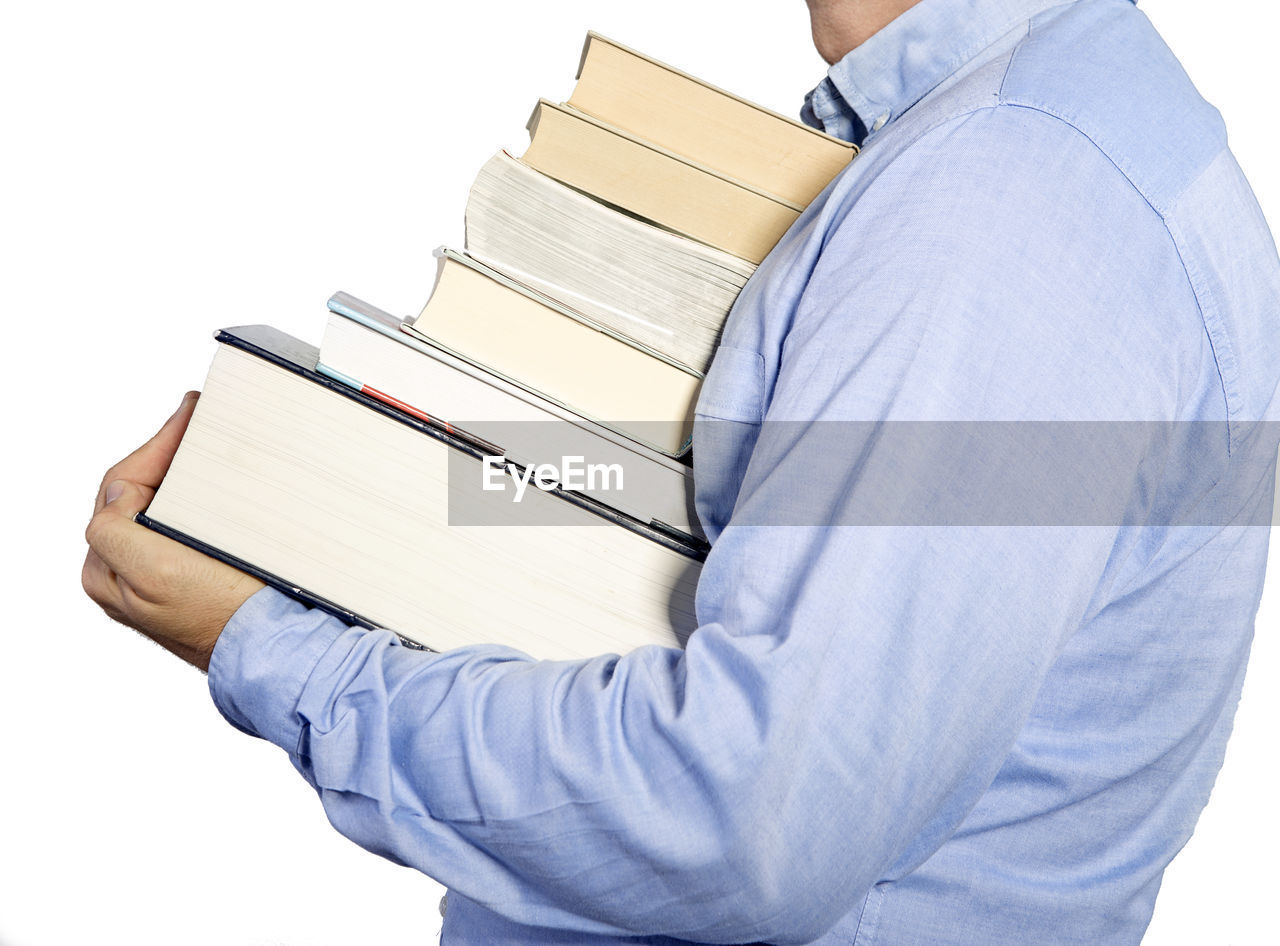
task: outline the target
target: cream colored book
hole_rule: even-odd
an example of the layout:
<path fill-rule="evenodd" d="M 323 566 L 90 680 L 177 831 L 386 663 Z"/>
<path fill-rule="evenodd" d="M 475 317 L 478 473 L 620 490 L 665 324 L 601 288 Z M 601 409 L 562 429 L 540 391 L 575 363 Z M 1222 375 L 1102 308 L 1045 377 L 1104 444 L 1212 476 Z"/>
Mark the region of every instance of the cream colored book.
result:
<path fill-rule="evenodd" d="M 582 483 L 577 488 L 585 495 L 645 523 L 694 538 L 704 538 L 693 507 L 693 480 L 690 466 L 621 435 L 401 330 L 401 320 L 341 291 L 329 299 L 330 316 L 320 349 L 316 371 L 454 434 L 472 438 L 526 467 L 562 463 L 564 457 L 581 456 L 584 463 L 618 469 L 618 482 Z"/>
<path fill-rule="evenodd" d="M 586 39 L 575 87 L 568 105 L 670 151 L 795 204 L 806 206 L 857 153 L 857 147 L 766 109 L 593 32 Z"/>
<path fill-rule="evenodd" d="M 351 623 L 390 628 L 408 640 L 436 650 L 483 642 L 510 646 L 537 657 L 557 659 L 624 653 L 644 645 L 680 646 L 695 626 L 694 595 L 702 553 L 564 491 L 529 488 L 518 503 L 512 489 L 487 490 L 482 457 L 467 443 L 315 373 L 316 349 L 263 325 L 225 330 L 194 416 L 164 481 L 140 522 L 241 568 L 314 606 L 323 607 Z"/>
<path fill-rule="evenodd" d="M 545 397 L 581 415 L 671 456 L 687 450 L 701 375 L 635 343 L 454 250 L 437 250 L 439 266 L 434 291 L 419 317 L 405 324 L 406 330 L 520 386 Z"/>
<path fill-rule="evenodd" d="M 671 230 L 758 265 L 802 212 L 802 206 L 721 174 L 574 109 L 541 100 L 527 124 L 532 141 L 521 159 L 530 167 L 605 202 Z"/>

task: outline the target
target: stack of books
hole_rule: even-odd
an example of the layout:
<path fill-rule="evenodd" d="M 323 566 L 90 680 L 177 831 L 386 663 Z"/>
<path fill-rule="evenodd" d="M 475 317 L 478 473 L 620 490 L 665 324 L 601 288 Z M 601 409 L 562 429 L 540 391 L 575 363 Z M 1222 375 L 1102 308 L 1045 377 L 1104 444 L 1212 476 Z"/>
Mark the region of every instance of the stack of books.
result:
<path fill-rule="evenodd" d="M 437 650 L 475 642 L 504 643 L 540 657 L 579 657 L 655 644 L 680 645 L 695 625 L 693 595 L 706 544 L 694 513 L 688 453 L 696 394 L 733 301 L 755 268 L 810 201 L 854 157 L 854 147 L 751 104 L 593 33 L 588 35 L 573 95 L 564 105 L 540 100 L 529 122 L 530 146 L 520 158 L 499 152 L 481 169 L 467 201 L 465 250 L 438 249 L 436 285 L 420 315 L 404 322 L 343 292 L 333 296 L 319 350 L 261 325 L 224 330 L 198 409 L 164 483 L 141 521 L 359 625 L 392 627 L 407 641 Z"/>

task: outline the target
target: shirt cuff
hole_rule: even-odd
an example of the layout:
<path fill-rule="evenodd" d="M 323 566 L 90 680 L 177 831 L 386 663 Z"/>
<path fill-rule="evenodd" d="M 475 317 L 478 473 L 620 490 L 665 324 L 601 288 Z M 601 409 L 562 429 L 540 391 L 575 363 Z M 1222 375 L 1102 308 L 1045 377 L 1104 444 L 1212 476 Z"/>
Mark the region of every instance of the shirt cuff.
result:
<path fill-rule="evenodd" d="M 233 726 L 249 734 L 268 740 L 292 754 L 297 753 L 303 724 L 296 710 L 303 689 L 321 656 L 349 629 L 345 623 L 316 609 L 309 608 L 268 586 L 254 594 L 239 608 L 225 626 L 212 653 L 208 675 L 210 693 L 218 710 Z"/>

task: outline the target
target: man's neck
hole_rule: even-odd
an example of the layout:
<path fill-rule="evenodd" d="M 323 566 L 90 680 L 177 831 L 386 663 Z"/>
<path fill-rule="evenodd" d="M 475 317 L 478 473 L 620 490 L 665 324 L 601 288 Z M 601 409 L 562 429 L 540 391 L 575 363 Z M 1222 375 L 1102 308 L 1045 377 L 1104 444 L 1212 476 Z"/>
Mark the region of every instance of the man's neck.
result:
<path fill-rule="evenodd" d="M 818 52 L 830 65 L 841 59 L 850 51 L 921 0 L 806 0 L 810 12 L 812 37 Z"/>

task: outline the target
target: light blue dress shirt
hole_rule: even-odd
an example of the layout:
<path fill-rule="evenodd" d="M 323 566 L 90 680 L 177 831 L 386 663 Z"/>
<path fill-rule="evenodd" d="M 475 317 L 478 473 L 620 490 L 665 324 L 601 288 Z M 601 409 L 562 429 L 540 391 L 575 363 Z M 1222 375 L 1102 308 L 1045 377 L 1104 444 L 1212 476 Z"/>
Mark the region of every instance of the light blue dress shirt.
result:
<path fill-rule="evenodd" d="M 209 684 L 218 706 L 233 723 L 278 744 L 317 791 L 334 827 L 371 851 L 421 869 L 450 887 L 445 944 L 661 942 L 875 944 L 1137 943 L 1146 927 L 1164 868 L 1188 838 L 1218 771 L 1238 698 L 1263 579 L 1272 500 L 1280 370 L 1280 264 L 1260 211 L 1226 145 L 1223 127 L 1141 13 L 1125 0 L 925 0 L 836 64 L 807 102 L 805 116 L 865 148 L 792 228 L 739 297 L 700 399 L 695 444 L 699 512 L 713 545 L 697 591 L 699 626 L 685 651 L 652 648 L 580 662 L 542 662 L 490 645 L 431 655 L 399 647 L 393 633 L 357 631 L 268 590 L 248 601 L 226 628 L 213 655 Z M 988 431 L 1050 431 L 1048 465 L 981 463 Z M 1022 522 L 1019 504 L 1073 485 L 1118 504 L 1049 506 L 1052 515 Z M 1098 438 L 1118 429 L 1103 464 L 1094 463 Z M 926 431 L 907 451 L 892 431 Z"/>

